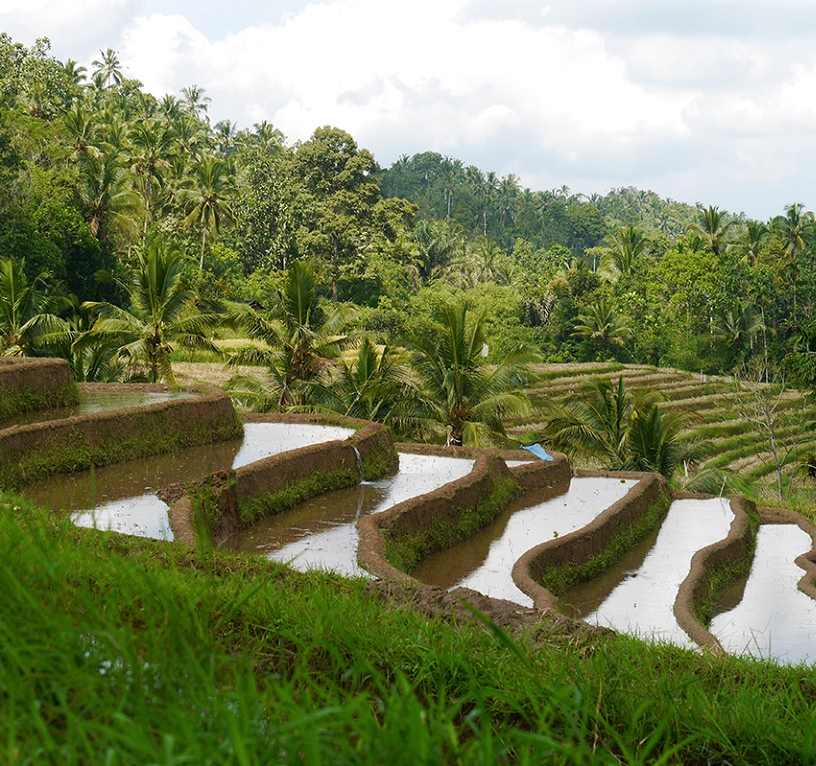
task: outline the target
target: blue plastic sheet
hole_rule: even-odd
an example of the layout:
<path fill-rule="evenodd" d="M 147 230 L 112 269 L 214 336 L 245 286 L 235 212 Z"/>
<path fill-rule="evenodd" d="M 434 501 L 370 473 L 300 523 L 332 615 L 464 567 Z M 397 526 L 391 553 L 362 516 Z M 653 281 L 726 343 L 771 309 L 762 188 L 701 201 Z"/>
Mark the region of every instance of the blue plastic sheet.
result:
<path fill-rule="evenodd" d="M 540 458 L 541 460 L 546 462 L 553 461 L 553 456 L 547 453 L 544 449 L 540 444 L 537 443 L 532 445 L 526 446 L 522 446 L 522 448 L 530 452 Z"/>

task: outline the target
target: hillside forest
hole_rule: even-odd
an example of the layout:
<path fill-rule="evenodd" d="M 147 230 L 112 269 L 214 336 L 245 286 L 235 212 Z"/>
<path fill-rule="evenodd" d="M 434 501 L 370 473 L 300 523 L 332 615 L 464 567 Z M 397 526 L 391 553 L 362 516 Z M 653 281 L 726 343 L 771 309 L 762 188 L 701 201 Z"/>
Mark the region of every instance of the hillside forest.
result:
<path fill-rule="evenodd" d="M 708 203 L 691 206 L 630 187 L 587 196 L 569 189 L 530 190 L 512 174 L 500 176 L 434 152 L 403 156 L 387 168 L 340 127 L 318 127 L 309 139 L 292 143 L 268 122 L 241 129 L 228 120 L 212 123 L 206 91 L 194 84 L 159 100 L 124 75 L 115 50 L 101 51 L 91 70 L 53 57 L 45 37 L 29 48 L 0 36 L 0 353 L 64 356 L 79 380 L 173 380 L 171 362 L 187 347 L 222 359 L 218 338 L 246 338 L 228 359 L 233 365 L 264 364 L 271 372 L 266 381 L 237 377 L 233 388 L 260 409 L 322 407 L 385 420 L 418 434 L 421 417 L 398 409 L 390 383 L 418 376 L 437 385 L 437 399 L 446 397 L 445 369 L 434 370 L 434 354 L 464 355 L 502 373 L 504 390 L 495 378 L 465 381 L 494 402 L 491 417 L 505 416 L 521 403 L 501 396 L 508 383 L 521 383 L 524 364 L 611 361 L 671 367 L 703 374 L 738 374 L 750 368 L 758 378 L 812 390 L 816 381 L 816 217 L 795 199 L 769 221 L 757 221 Z M 479 440 L 468 424 L 450 421 L 446 432 L 451 443 Z M 333 358 L 348 360 L 329 381 L 315 360 Z M 361 394 L 361 380 L 371 381 L 375 370 L 379 394 Z M 404 348 L 413 353 L 414 371 L 406 377 Z M 435 404 L 426 397 L 422 418 L 432 417 Z"/>

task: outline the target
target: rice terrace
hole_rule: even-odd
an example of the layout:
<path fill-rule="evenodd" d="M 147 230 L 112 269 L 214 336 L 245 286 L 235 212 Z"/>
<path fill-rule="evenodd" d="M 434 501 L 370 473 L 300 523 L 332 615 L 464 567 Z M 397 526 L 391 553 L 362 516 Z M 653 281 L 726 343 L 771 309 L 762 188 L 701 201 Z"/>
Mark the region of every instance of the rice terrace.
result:
<path fill-rule="evenodd" d="M 267 688 L 260 668 L 285 661 L 292 676 L 329 673 L 343 660 L 334 652 L 350 644 L 381 657 L 374 665 L 364 656 L 356 661 L 370 678 L 363 686 L 352 677 L 320 681 L 306 696 L 342 695 L 350 700 L 370 700 L 370 685 L 417 712 L 433 701 L 437 679 L 409 680 L 403 650 L 377 631 L 358 635 L 346 617 L 336 624 L 338 604 L 318 619 L 313 605 L 298 620 L 277 601 L 307 597 L 326 607 L 329 592 L 346 609 L 363 610 L 374 624 L 400 622 L 399 636 L 422 625 L 441 633 L 433 642 L 443 668 L 452 658 L 448 640 L 477 642 L 490 674 L 515 663 L 514 677 L 528 677 L 535 667 L 558 662 L 545 676 L 549 693 L 565 694 L 549 687 L 556 675 L 560 686 L 581 666 L 583 683 L 591 681 L 594 664 L 627 659 L 641 670 L 643 662 L 668 683 L 697 667 L 716 678 L 719 693 L 754 668 L 763 668 L 768 678 L 755 686 L 787 706 L 803 691 L 802 680 L 786 688 L 787 663 L 811 662 L 815 625 L 816 528 L 790 511 L 759 509 L 743 497 L 671 500 L 668 486 L 659 474 L 618 473 L 578 469 L 574 478 L 563 455 L 546 462 L 522 452 L 398 444 L 396 453 L 385 428 L 357 421 L 311 416 L 253 416 L 243 428 L 257 446 L 235 442 L 235 419 L 216 390 L 196 383 L 181 397 L 143 385 L 116 385 L 102 398 L 99 384 L 80 384 L 80 409 L 58 415 L 28 406 L 44 400 L 65 406 L 73 400 L 64 364 L 10 361 L 2 366 L 3 393 L 16 392 L 28 411 L 25 424 L 4 426 L 4 464 L 6 486 L 19 485 L 47 507 L 67 509 L 65 513 L 42 515 L 21 498 L 7 508 L 3 524 L 17 532 L 6 539 L 4 578 L 13 603 L 24 609 L 33 586 L 44 577 L 53 598 L 67 599 L 63 616 L 41 614 L 62 635 L 77 618 L 85 626 L 73 638 L 85 660 L 67 659 L 42 675 L 64 690 L 45 707 L 45 714 L 65 721 L 47 737 L 90 753 L 102 722 L 102 737 L 120 747 L 117 716 L 109 711 L 88 727 L 75 720 L 77 700 L 64 694 L 85 675 L 95 675 L 92 693 L 124 694 L 117 707 L 172 704 L 181 687 L 167 698 L 159 674 L 170 665 L 155 655 L 149 662 L 141 653 L 156 651 L 162 643 L 158 636 L 149 638 L 153 600 L 167 619 L 192 598 L 200 605 L 183 620 L 194 620 L 193 636 L 178 635 L 178 626 L 164 625 L 179 660 L 201 641 L 225 655 L 222 668 L 195 668 L 200 682 L 239 672 L 227 656 L 240 647 L 243 671 L 256 662 L 253 686 L 228 693 L 266 699 L 291 711 L 297 700 Z M 579 721 L 589 715 L 580 697 L 560 698 L 558 711 L 528 695 L 545 680 L 541 678 L 521 695 L 531 707 L 513 714 L 495 735 L 462 718 L 461 699 L 436 710 L 460 753 L 505 748 L 517 736 L 521 750 L 572 761 L 601 755 Z M 603 619 L 589 616 L 589 625 L 570 618 L 592 610 L 574 608 L 583 597 L 602 607 L 623 585 L 651 579 L 628 556 L 633 551 L 644 567 L 650 557 L 634 550 L 656 544 L 652 532 L 668 525 L 673 509 L 687 503 L 665 543 L 672 578 L 648 582 L 637 610 L 627 611 L 628 596 Z M 760 605 L 731 621 L 727 617 L 752 588 L 751 557 L 769 556 L 762 546 L 776 529 L 797 531 L 803 537 L 788 549 L 787 579 L 759 573 Z M 728 409 L 711 389 L 727 397 L 728 381 L 696 382 L 688 375 L 626 367 L 632 386 L 662 376 L 680 407 L 700 398 L 709 412 Z M 626 733 L 654 726 L 653 741 L 628 754 L 635 759 L 667 744 L 668 728 L 633 698 L 626 702 L 615 695 L 615 705 L 633 705 L 625 730 L 618 731 L 609 720 L 596 719 L 592 726 L 604 725 L 608 750 L 627 757 Z M 283 740 L 300 752 L 303 747 L 340 747 L 333 738 L 353 724 L 340 710 L 329 719 L 289 733 Z M 567 391 L 588 375 L 620 374 L 620 368 L 561 368 L 543 373 L 548 390 Z M 507 531 L 514 535 L 518 558 L 506 556 L 479 578 L 468 578 Z M 500 722 L 512 711 L 504 681 L 480 703 L 479 714 Z M 92 597 L 102 579 L 108 587 L 138 595 L 139 618 L 132 611 L 134 604 L 118 603 L 114 626 L 107 597 L 100 606 Z M 323 545 L 324 555 L 302 561 L 290 544 L 300 539 L 300 551 L 339 531 L 346 537 L 346 564 L 339 564 L 337 540 Z M 274 604 L 293 648 L 285 651 L 269 628 L 240 626 L 258 619 Z M 230 554 L 216 546 L 253 527 L 264 517 L 276 522 L 239 549 L 252 553 Z M 264 740 L 254 729 L 261 724 L 239 719 L 228 703 L 230 748 L 242 736 Z M 175 444 L 137 438 L 129 448 L 120 434 L 151 431 L 153 418 L 176 439 Z M 83 476 L 81 466 L 54 447 L 70 437 L 73 455 L 87 453 L 88 464 L 111 465 Z M 17 383 L 33 367 L 53 385 L 37 392 Z M 374 710 L 384 736 L 405 736 L 401 726 L 418 724 L 381 718 Z M 704 738 L 698 730 L 681 747 L 669 746 L 685 761 Z M 513 533 L 510 527 L 526 513 L 540 525 L 537 539 L 525 528 Z M 163 500 L 152 506 L 142 488 L 149 479 L 168 486 L 153 486 Z M 147 468 L 126 459 L 156 449 L 161 453 Z M 476 689 L 462 667 L 445 683 Z M 768 615 L 766 600 L 769 587 L 777 606 L 791 613 Z M 723 650 L 766 657 L 765 661 L 728 659 Z M 163 475 L 166 466 L 188 451 L 196 457 Z M 68 471 L 72 475 L 50 485 L 34 479 Z M 302 645 L 316 628 L 324 635 L 307 653 Z M 705 503 L 722 521 L 718 526 L 699 515 Z M 682 693 L 703 698 L 712 692 L 705 683 Z M 300 511 L 310 496 L 322 502 L 308 511 L 311 524 Z M 132 533 L 135 537 L 96 533 L 97 526 Z M 672 559 L 680 543 L 692 540 L 687 555 Z M 444 566 L 424 567 L 437 549 Z M 265 541 L 267 564 L 257 557 L 258 539 Z M 219 443 L 227 448 L 221 458 L 204 445 Z M 202 405 L 222 414 L 209 419 L 202 416 Z M 119 485 L 121 475 L 135 476 L 135 484 Z M 582 516 L 568 528 L 577 501 Z M 695 542 L 694 528 L 713 532 Z M 53 559 L 51 575 L 40 570 L 44 561 Z M 122 630 L 130 633 L 125 649 L 119 647 Z M 96 515 L 93 510 L 113 506 L 115 513 Z M 644 644 L 623 637 L 627 632 L 646 640 Z M 356 580 L 339 580 L 333 571 L 353 576 Z M 443 589 L 423 584 L 441 578 Z M 515 423 L 514 428 L 535 428 L 535 423 Z M 433 725 L 423 737 L 440 736 Z M 22 540 L 39 541 L 23 551 Z M 208 723 L 203 729 L 214 734 L 218 727 Z M 617 639 L 603 624 L 622 632 Z M 683 726 L 702 726 L 683 717 Z M 616 560 L 626 560 L 617 576 Z M 200 734 L 200 724 L 184 724 Z M 610 571 L 613 581 L 598 584 Z M 563 501 L 578 490 L 575 502 Z M 313 655 L 323 645 L 326 656 Z M 270 639 L 279 647 L 270 654 Z M 662 701 L 673 709 L 676 699 Z M 297 576 L 286 564 L 304 572 Z M 734 587 L 744 595 L 734 599 Z"/>
<path fill-rule="evenodd" d="M 534 189 L 509 169 L 498 173 L 431 150 L 399 155 L 387 167 L 347 131 L 329 124 L 290 138 L 261 115 L 251 127 L 215 118 L 221 107 L 199 84 L 157 95 L 105 48 L 86 65 L 52 56 L 50 39 L 25 45 L 0 31 L 0 764 L 816 764 L 816 214 L 792 201 L 764 220 L 630 186 L 575 193 L 561 180 L 551 189 Z M 614 142 L 593 142 L 592 152 L 551 154 L 540 179 L 609 162 L 638 163 Z M 337 34 L 350 10 L 365 3 L 312 3 L 292 19 L 337 10 L 335 70 L 354 60 L 349 40 L 372 39 L 363 28 Z M 579 137 L 614 122 L 587 100 L 593 118 L 551 123 Z M 347 115 L 378 93 L 380 80 L 336 96 Z M 467 115 L 468 134 L 506 118 L 504 106 Z M 289 76 L 330 59 L 298 49 L 297 65 L 268 69 Z M 395 147 L 425 125 L 413 115 L 387 141 Z M 365 70 L 401 46 L 367 48 Z M 185 57 L 185 71 L 207 71 L 195 44 Z M 234 4 L 224 11 L 237 17 L 275 4 Z M 664 159 L 632 133 L 647 166 Z M 489 140 L 527 150 L 498 126 Z M 453 138 L 455 128 L 432 113 L 439 136 Z M 493 30 L 522 29 L 516 10 Z M 219 77 L 246 71 L 244 51 Z M 592 67 L 600 84 L 620 68 Z M 462 3 L 470 15 L 499 3 Z M 320 71 L 320 92 L 333 90 L 329 71 Z M 491 68 L 508 65 L 501 57 L 478 55 Z M 684 176 L 687 153 L 670 151 Z"/>

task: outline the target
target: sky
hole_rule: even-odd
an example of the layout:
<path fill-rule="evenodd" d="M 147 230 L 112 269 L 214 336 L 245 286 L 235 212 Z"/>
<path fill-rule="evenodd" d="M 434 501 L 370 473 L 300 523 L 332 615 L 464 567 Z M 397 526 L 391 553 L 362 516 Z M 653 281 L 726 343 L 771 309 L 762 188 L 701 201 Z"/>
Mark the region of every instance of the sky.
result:
<path fill-rule="evenodd" d="M 76 60 L 90 69 L 104 48 L 117 51 L 124 72 L 158 97 L 197 84 L 211 100 L 209 114 L 213 123 L 227 118 L 243 129 L 265 120 L 282 131 L 290 145 L 308 138 L 318 126 L 329 125 L 345 129 L 386 168 L 401 156 L 432 150 L 500 175 L 512 173 L 533 191 L 567 187 L 574 193 L 603 194 L 616 187 L 633 186 L 690 204 L 712 205 L 764 221 L 796 202 L 816 207 L 811 159 L 816 143 L 816 4 L 811 0 L 361 0 L 22 0 L 0 0 L 0 31 L 29 46 L 40 36 L 49 37 L 55 58 Z"/>

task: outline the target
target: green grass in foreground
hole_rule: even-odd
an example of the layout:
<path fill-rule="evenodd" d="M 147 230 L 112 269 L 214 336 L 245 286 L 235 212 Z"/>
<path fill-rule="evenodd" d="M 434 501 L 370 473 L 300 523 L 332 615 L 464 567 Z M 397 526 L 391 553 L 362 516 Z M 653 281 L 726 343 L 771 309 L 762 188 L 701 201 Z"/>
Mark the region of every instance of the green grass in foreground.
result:
<path fill-rule="evenodd" d="M 625 637 L 589 640 L 566 634 L 546 642 L 512 641 L 500 630 L 427 619 L 407 607 L 386 607 L 364 591 L 364 583 L 323 574 L 299 575 L 271 562 L 233 554 L 199 555 L 181 546 L 79 529 L 10 495 L 0 495 L 0 762 L 12 764 L 390 764 L 804 763 L 814 759 L 816 670 L 701 656 L 669 647 L 650 647 Z"/>

